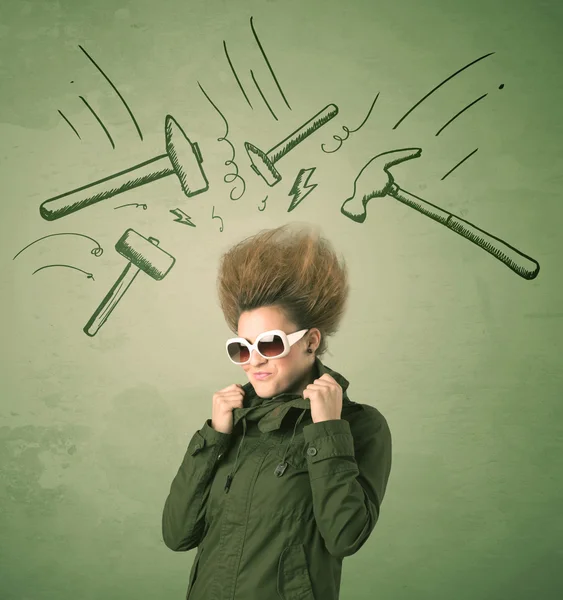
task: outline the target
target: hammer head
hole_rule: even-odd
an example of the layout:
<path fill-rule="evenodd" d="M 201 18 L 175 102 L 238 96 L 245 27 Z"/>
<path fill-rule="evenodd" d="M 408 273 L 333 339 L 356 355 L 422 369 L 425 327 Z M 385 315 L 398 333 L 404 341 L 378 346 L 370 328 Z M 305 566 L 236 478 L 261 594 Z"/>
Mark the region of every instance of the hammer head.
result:
<path fill-rule="evenodd" d="M 160 280 L 164 278 L 175 263 L 175 258 L 166 252 L 158 246 L 158 241 L 153 238 L 148 239 L 131 229 L 127 229 L 118 241 L 115 246 L 117 252 L 126 258 L 137 267 L 156 280 Z"/>
<path fill-rule="evenodd" d="M 192 143 L 178 123 L 171 115 L 167 115 L 165 121 L 165 131 L 166 151 L 171 162 L 175 172 L 178 177 L 183 191 L 189 197 L 207 190 L 209 186 L 204 172 L 201 166 L 203 159 L 197 143 Z"/>
<path fill-rule="evenodd" d="M 341 208 L 342 213 L 357 222 L 363 223 L 367 215 L 367 202 L 373 198 L 383 198 L 389 194 L 393 195 L 393 189 L 397 187 L 394 182 L 394 178 L 389 169 L 393 166 L 400 163 L 421 156 L 422 148 L 404 148 L 381 153 L 372 158 L 360 171 L 354 182 L 353 195 L 345 200 Z"/>
<path fill-rule="evenodd" d="M 261 176 L 266 182 L 271 187 L 278 183 L 282 178 L 279 172 L 275 169 L 274 165 L 264 152 L 249 142 L 245 142 L 244 145 L 251 163 L 251 167 L 257 175 Z"/>

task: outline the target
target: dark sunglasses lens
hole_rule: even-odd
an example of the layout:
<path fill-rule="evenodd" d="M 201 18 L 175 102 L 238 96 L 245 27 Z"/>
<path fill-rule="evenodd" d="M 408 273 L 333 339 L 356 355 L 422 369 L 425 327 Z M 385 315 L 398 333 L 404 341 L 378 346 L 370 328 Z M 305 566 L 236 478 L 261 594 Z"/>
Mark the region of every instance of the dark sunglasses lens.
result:
<path fill-rule="evenodd" d="M 244 345 L 238 342 L 233 342 L 228 345 L 227 350 L 229 355 L 233 361 L 238 362 L 244 362 L 248 360 L 249 356 L 249 349 Z"/>
<path fill-rule="evenodd" d="M 271 358 L 278 356 L 282 353 L 284 349 L 284 345 L 283 341 L 281 337 L 277 335 L 273 335 L 262 339 L 258 345 L 259 352 L 266 357 Z"/>

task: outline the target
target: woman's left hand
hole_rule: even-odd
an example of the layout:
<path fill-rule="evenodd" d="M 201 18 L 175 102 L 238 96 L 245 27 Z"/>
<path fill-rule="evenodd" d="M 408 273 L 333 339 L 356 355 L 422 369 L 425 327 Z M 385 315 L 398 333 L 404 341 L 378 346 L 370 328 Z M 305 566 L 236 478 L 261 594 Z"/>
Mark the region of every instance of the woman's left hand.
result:
<path fill-rule="evenodd" d="M 303 397 L 310 399 L 312 419 L 314 423 L 330 420 L 340 419 L 342 410 L 342 388 L 329 374 L 325 373 L 320 378 L 316 379 L 303 390 Z"/>

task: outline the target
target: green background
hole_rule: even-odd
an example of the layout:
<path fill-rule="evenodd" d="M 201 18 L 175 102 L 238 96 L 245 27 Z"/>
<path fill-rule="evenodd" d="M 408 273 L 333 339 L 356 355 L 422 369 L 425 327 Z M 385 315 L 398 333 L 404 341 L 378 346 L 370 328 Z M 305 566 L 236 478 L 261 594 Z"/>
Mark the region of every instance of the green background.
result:
<path fill-rule="evenodd" d="M 376 406 L 388 419 L 394 439 L 393 467 L 379 523 L 363 549 L 343 562 L 342 599 L 444 600 L 557 599 L 563 597 L 563 417 L 562 170 L 562 4 L 558 1 L 238 1 L 37 1 L 3 2 L 0 11 L 0 212 L 2 339 L 0 427 L 0 594 L 3 600 L 183 598 L 194 552 L 173 554 L 161 541 L 162 506 L 190 438 L 210 415 L 212 393 L 230 383 L 247 381 L 242 371 L 227 360 L 223 344 L 229 333 L 216 300 L 215 279 L 219 255 L 242 238 L 289 221 L 316 222 L 350 264 L 351 293 L 348 311 L 323 360 L 350 380 L 350 399 Z M 424 149 L 421 157 L 391 169 L 399 185 L 504 240 L 541 263 L 539 277 L 528 282 L 473 243 L 390 197 L 370 200 L 365 224 L 357 224 L 339 213 L 359 171 L 375 154 L 412 145 Z M 38 208 L 42 201 L 163 153 L 165 114 L 173 114 L 202 152 L 210 191 L 188 199 L 172 176 L 51 222 L 41 219 Z M 157 282 L 141 272 L 96 337 L 85 336 L 82 328 L 128 262 L 113 247 L 130 226 L 145 237 L 154 236 L 177 261 L 166 278 Z M 252 172 L 242 144 L 247 140 L 267 150 L 329 103 L 337 103 L 339 115 L 277 163 L 283 180 L 271 189 Z M 226 116 L 247 192 L 235 203 L 224 180 L 230 153 L 221 119 L 199 90 L 198 80 Z M 299 169 L 313 167 L 316 189 L 291 213 L 289 191 Z M 487 52 L 495 52 L 449 81 L 393 129 L 399 118 L 439 82 Z M 143 141 L 115 92 L 78 46 L 83 46 L 117 86 L 138 121 Z M 251 32 L 250 16 L 292 110 L 282 100 Z M 379 98 L 368 121 L 335 152 L 333 135 L 359 126 L 378 91 Z M 51 233 L 79 233 L 94 238 L 104 249 L 102 256 L 92 255 L 93 241 L 72 235 L 44 239 L 13 258 L 26 244 Z M 224 56 L 223 39 L 253 108 L 246 103 Z M 486 96 L 437 136 L 438 129 L 465 106 L 486 92 Z M 273 119 L 249 77 L 252 68 L 278 120 Z M 90 103 L 115 141 L 115 150 L 79 95 Z M 196 227 L 173 222 L 175 207 L 189 215 Z M 476 148 L 480 150 L 446 178 L 442 176 Z M 49 264 L 68 264 L 93 275 L 67 268 L 36 269 Z M 59 109 L 74 124 L 80 139 L 62 118 Z"/>

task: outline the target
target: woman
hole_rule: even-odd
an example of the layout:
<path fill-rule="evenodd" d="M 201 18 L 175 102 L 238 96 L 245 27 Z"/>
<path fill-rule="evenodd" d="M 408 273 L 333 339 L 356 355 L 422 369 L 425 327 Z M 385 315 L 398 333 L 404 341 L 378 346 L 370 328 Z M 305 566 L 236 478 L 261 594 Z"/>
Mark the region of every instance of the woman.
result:
<path fill-rule="evenodd" d="M 328 242 L 306 230 L 293 232 L 287 224 L 242 241 L 222 256 L 218 277 L 219 302 L 229 327 L 237 336 L 227 342 L 227 357 L 247 374 L 248 383 L 230 385 L 213 394 L 212 415 L 192 438 L 164 505 L 161 529 L 166 546 L 177 552 L 198 548 L 188 581 L 188 600 L 338 600 L 343 558 L 357 552 L 368 538 L 377 522 L 391 467 L 391 435 L 385 417 L 371 405 L 352 402 L 347 395 L 348 380 L 319 360 L 327 348 L 326 338 L 336 332 L 346 305 L 349 288 L 345 260 L 341 266 Z"/>

